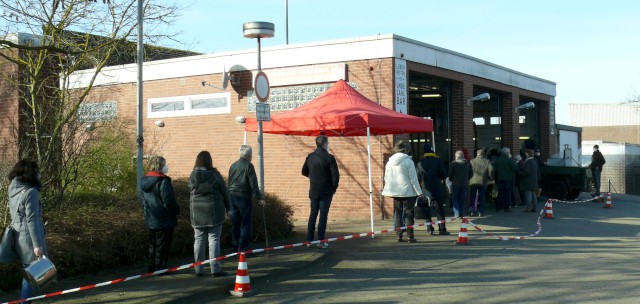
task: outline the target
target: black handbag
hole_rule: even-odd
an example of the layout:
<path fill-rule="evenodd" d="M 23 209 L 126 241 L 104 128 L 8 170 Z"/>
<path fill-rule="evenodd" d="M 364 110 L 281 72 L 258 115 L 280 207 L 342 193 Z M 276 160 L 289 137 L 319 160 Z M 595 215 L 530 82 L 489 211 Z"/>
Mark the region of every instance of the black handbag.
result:
<path fill-rule="evenodd" d="M 15 249 L 15 232 L 11 225 L 5 228 L 2 239 L 0 243 L 0 263 L 7 264 L 15 262 L 18 258 Z"/>
<path fill-rule="evenodd" d="M 416 200 L 416 203 L 414 207 L 414 218 L 417 219 L 429 219 L 431 218 L 431 214 L 430 201 L 429 199 L 422 196 L 418 196 Z"/>

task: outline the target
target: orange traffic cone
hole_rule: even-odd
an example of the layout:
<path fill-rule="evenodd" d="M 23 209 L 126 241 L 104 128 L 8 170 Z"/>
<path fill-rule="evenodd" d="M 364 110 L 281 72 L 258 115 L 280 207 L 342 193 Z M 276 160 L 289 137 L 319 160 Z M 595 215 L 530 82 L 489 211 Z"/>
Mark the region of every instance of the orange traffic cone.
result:
<path fill-rule="evenodd" d="M 552 204 L 552 200 L 550 199 L 546 202 L 545 207 L 545 213 L 544 218 L 551 219 L 555 218 L 554 217 L 553 215 Z"/>
<path fill-rule="evenodd" d="M 235 284 L 234 290 L 230 291 L 231 295 L 240 297 L 249 296 L 252 291 L 250 285 L 250 279 L 246 260 L 245 253 L 240 253 L 236 279 Z"/>
<path fill-rule="evenodd" d="M 464 218 L 463 216 L 460 228 L 460 230 L 457 241 L 456 242 L 457 245 L 467 245 L 468 243 L 468 237 L 467 228 L 468 220 L 465 216 Z"/>
<path fill-rule="evenodd" d="M 608 191 L 605 205 L 603 208 L 612 208 L 611 195 L 610 191 L 609 193 Z"/>

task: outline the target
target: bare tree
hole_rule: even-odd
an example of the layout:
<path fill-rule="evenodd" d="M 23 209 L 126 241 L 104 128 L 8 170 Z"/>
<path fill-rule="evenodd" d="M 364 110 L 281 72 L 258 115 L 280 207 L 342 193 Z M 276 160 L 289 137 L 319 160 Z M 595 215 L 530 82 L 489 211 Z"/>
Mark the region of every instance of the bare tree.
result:
<path fill-rule="evenodd" d="M 88 100 L 94 82 L 105 66 L 133 62 L 140 59 L 135 57 L 135 41 L 137 37 L 137 0 L 107 0 L 99 1 L 77 0 L 0 0 L 0 65 L 12 65 L 14 72 L 8 74 L 3 69 L 0 81 L 8 83 L 17 91 L 20 127 L 17 135 L 18 157 L 29 157 L 37 160 L 43 170 L 43 182 L 51 202 L 61 202 L 70 177 L 69 159 L 71 152 L 82 153 L 83 149 L 77 146 L 78 132 L 85 130 L 78 125 L 77 114 L 82 104 Z M 175 33 L 162 33 L 178 16 L 180 8 L 171 1 L 157 0 L 145 0 L 144 7 L 145 42 L 157 43 L 175 38 Z M 85 75 L 88 85 L 79 89 L 69 89 L 68 84 L 69 75 L 80 70 L 89 70 Z"/>

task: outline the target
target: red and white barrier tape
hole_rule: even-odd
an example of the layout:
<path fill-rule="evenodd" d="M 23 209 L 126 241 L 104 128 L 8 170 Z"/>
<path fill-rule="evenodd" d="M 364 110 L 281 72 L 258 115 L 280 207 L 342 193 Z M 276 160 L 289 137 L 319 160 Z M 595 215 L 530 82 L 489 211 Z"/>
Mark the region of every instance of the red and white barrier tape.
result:
<path fill-rule="evenodd" d="M 541 222 L 541 218 L 543 217 L 545 211 L 544 207 L 540 212 L 537 221 L 537 229 L 535 232 L 528 235 L 522 236 L 500 236 L 493 234 L 495 233 L 488 232 L 484 230 L 469 220 L 468 221 L 468 222 L 472 227 L 480 232 L 484 233 L 486 235 L 503 241 L 516 240 L 520 240 L 525 239 L 536 236 L 541 232 L 542 228 Z"/>
<path fill-rule="evenodd" d="M 577 201 L 567 201 L 556 199 L 549 199 L 553 202 L 565 203 L 570 204 L 574 204 L 587 202 L 594 201 L 601 199 L 601 198 L 606 199 L 607 195 L 601 194 L 601 195 L 593 197 L 589 199 Z M 610 195 L 609 193 L 608 195 Z"/>
<path fill-rule="evenodd" d="M 237 255 L 241 252 L 235 252 L 212 259 L 205 260 L 153 272 L 141 274 L 90 285 L 55 292 L 43 295 L 1 303 L 4 304 L 16 304 L 21 302 L 38 300 L 72 293 L 80 291 L 84 291 L 96 288 L 130 281 L 138 279 L 177 271 L 186 269 L 216 261 L 220 261 Z M 358 238 L 387 233 L 391 231 L 399 231 L 407 229 L 414 229 L 415 227 L 430 226 L 437 224 L 445 223 L 454 221 L 460 218 L 449 218 L 444 220 L 428 222 L 410 226 L 406 226 L 393 229 L 386 229 L 382 230 L 349 235 L 321 240 L 311 241 L 272 247 L 248 250 L 243 253 L 247 254 L 265 252 L 319 244 L 325 242 L 331 242 Z M 541 231 L 540 216 L 538 219 L 538 231 L 528 236 L 516 237 L 508 237 L 496 236 L 492 233 L 486 232 L 470 221 L 469 222 L 475 229 L 488 235 L 503 240 L 513 240 L 522 239 L 537 235 Z"/>
<path fill-rule="evenodd" d="M 235 252 L 212 259 L 205 260 L 157 271 L 113 280 L 55 292 L 43 295 L 1 303 L 4 304 L 15 304 L 23 302 L 43 299 L 96 288 L 130 281 L 138 279 L 177 271 L 186 269 L 216 261 L 220 261 L 237 255 L 241 252 Z M 314 245 L 324 242 L 332 242 L 342 240 L 352 239 L 386 233 L 390 231 L 397 231 L 408 228 L 406 227 L 400 227 L 402 228 L 379 230 L 379 231 L 356 234 L 308 242 L 304 242 L 280 246 L 270 247 L 258 249 L 248 250 L 244 252 L 245 254 L 266 252 L 305 246 L 310 244 Z M 451 222 L 457 218 L 452 218 L 425 224 L 421 224 L 408 227 L 433 225 L 433 224 Z"/>

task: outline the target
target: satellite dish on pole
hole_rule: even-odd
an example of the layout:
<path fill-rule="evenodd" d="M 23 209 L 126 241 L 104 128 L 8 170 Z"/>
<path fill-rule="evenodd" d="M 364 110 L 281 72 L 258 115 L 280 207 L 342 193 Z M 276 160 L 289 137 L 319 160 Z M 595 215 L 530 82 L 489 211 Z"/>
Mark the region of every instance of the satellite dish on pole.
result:
<path fill-rule="evenodd" d="M 226 89 L 228 85 L 229 80 L 229 76 L 226 71 L 226 67 L 227 66 L 223 65 L 221 81 L 221 86 L 223 90 L 227 90 Z"/>

